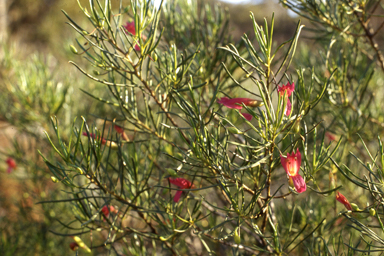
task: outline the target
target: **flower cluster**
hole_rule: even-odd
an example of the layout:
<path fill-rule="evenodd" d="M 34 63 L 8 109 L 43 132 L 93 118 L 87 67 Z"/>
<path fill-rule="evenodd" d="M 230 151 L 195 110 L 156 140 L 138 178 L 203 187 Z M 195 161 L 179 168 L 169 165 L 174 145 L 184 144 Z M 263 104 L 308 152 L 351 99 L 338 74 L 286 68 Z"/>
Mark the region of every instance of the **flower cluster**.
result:
<path fill-rule="evenodd" d="M 298 193 L 306 192 L 306 184 L 303 178 L 299 173 L 301 162 L 301 153 L 297 149 L 297 153 L 287 154 L 287 157 L 280 155 L 282 165 L 289 177 L 290 181 L 292 181 L 295 188 Z M 233 98 L 221 97 L 217 102 L 231 109 L 236 109 L 241 110 L 243 107 L 243 105 L 253 107 L 257 107 L 262 106 L 262 102 L 253 99 L 247 98 Z M 288 116 L 291 114 L 292 104 L 289 99 L 295 89 L 295 84 L 289 82 L 285 85 L 278 86 L 277 90 L 280 97 L 284 97 L 287 102 L 286 107 L 284 114 Z M 249 121 L 252 119 L 252 115 L 245 113 L 240 113 Z M 179 199 L 181 193 L 177 195 Z"/>
<path fill-rule="evenodd" d="M 242 103 L 246 106 L 255 107 L 259 107 L 263 105 L 263 103 L 259 101 L 253 99 L 247 98 L 234 98 L 230 99 L 226 97 L 221 97 L 217 102 L 220 104 L 222 104 L 228 108 L 241 110 L 243 107 Z M 295 89 L 295 85 L 293 82 L 292 84 L 288 82 L 286 85 L 278 86 L 277 90 L 280 96 L 281 97 L 285 95 L 287 102 L 286 108 L 285 111 L 285 115 L 289 116 L 291 112 L 292 107 L 292 103 L 290 102 L 289 98 L 294 90 Z M 241 113 L 249 122 L 252 118 L 252 115 L 251 115 L 247 113 Z"/>

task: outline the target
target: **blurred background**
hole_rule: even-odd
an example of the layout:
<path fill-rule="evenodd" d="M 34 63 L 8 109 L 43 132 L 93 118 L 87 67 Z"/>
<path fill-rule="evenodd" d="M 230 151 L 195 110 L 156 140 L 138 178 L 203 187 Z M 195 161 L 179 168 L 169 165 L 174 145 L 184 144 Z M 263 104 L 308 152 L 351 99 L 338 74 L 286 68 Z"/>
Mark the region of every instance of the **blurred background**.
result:
<path fill-rule="evenodd" d="M 65 10 L 69 15 L 75 19 L 83 19 L 83 13 L 79 8 L 76 1 L 54 0 L 42 0 L 38 1 L 26 0 L 1 0 L 0 5 L 1 13 L 0 33 L 3 39 L 8 38 L 9 42 L 19 43 L 31 50 L 47 51 L 55 55 L 55 57 L 64 56 L 66 52 L 62 50 L 73 38 L 73 31 L 67 26 L 65 26 L 66 19 L 60 10 Z M 231 17 L 232 34 L 235 40 L 239 40 L 243 33 L 253 31 L 248 12 L 252 11 L 261 22 L 266 14 L 271 15 L 274 11 L 276 19 L 276 37 L 289 37 L 296 26 L 294 21 L 298 19 L 296 15 L 284 8 L 275 0 L 225 0 L 221 1 L 217 0 L 206 0 L 202 2 L 227 7 Z M 79 2 L 86 6 L 89 1 L 80 0 Z"/>

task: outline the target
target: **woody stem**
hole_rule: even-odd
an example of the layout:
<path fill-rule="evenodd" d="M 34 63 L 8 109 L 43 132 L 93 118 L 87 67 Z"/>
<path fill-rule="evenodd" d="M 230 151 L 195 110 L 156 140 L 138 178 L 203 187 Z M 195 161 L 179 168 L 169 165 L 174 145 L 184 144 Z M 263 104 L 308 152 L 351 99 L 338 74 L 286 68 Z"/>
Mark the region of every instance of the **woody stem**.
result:
<path fill-rule="evenodd" d="M 264 233 L 266 228 L 269 212 L 268 208 L 269 206 L 269 200 L 271 197 L 271 179 L 272 165 L 273 159 L 274 143 L 272 143 L 270 148 L 268 149 L 267 147 L 265 154 L 265 155 L 270 154 L 269 163 L 269 167 L 267 181 L 267 185 L 266 183 L 267 188 L 267 192 L 266 203 L 265 207 L 266 209 L 263 221 L 262 228 L 262 232 Z"/>

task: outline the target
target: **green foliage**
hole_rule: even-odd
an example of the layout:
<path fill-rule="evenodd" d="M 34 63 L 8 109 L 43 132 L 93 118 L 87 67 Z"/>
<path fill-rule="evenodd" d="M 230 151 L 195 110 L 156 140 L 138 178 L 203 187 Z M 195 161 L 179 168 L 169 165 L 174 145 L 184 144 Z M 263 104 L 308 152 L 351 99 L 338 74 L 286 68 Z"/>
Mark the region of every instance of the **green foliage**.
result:
<path fill-rule="evenodd" d="M 48 129 L 49 115 L 57 114 L 64 122 L 69 118 L 63 110 L 75 109 L 70 107 L 74 98 L 69 97 L 71 90 L 70 84 L 57 73 L 51 71 L 58 70 L 58 62 L 51 56 L 45 56 L 34 54 L 23 60 L 23 53 L 16 51 L 17 45 L 9 46 L 4 44 L 1 59 L 0 86 L 1 90 L 0 99 L 4 103 L 0 105 L 2 126 L 1 131 L 2 140 L 1 159 L 5 162 L 8 157 L 12 157 L 18 166 L 9 174 L 3 169 L 0 180 L 2 189 L 0 198 L 1 212 L 1 237 L 0 250 L 3 255 L 27 255 L 31 254 L 58 255 L 66 255 L 67 246 L 64 238 L 60 238 L 51 233 L 50 229 L 57 227 L 56 214 L 68 211 L 68 207 L 64 205 L 37 205 L 37 201 L 46 200 L 48 196 L 50 200 L 62 198 L 61 194 L 48 177 L 46 166 L 36 151 L 36 146 L 40 147 L 44 153 L 51 157 L 55 157 L 44 137 L 43 129 Z"/>
<path fill-rule="evenodd" d="M 27 172 L 34 186 L 44 176 L 41 187 L 54 186 L 61 190 L 49 189 L 49 196 L 40 203 L 46 225 L 26 228 L 40 234 L 35 243 L 44 244 L 46 237 L 42 230 L 47 227 L 67 243 L 77 242 L 79 253 L 107 253 L 113 255 L 211 255 L 302 255 L 306 254 L 343 255 L 382 253 L 383 244 L 382 233 L 384 158 L 381 136 L 383 124 L 380 95 L 376 85 L 382 83 L 384 69 L 381 51 L 376 41 L 381 27 L 373 25 L 383 17 L 379 13 L 380 1 L 280 1 L 283 5 L 305 19 L 297 22 L 292 37 L 279 45 L 274 42 L 275 15 L 271 14 L 260 24 L 251 12 L 249 21 L 253 26 L 254 34 L 244 35 L 241 41 L 235 42 L 230 36 L 228 12 L 215 5 L 205 4 L 201 1 L 165 1 L 158 10 L 150 1 L 132 0 L 128 3 L 92 0 L 85 4 L 77 2 L 87 22 L 76 20 L 64 11 L 69 25 L 79 34 L 67 51 L 77 58 L 71 62 L 82 79 L 75 77 L 71 72 L 60 74 L 52 58 L 33 57 L 24 65 L 10 54 L 1 61 L 5 69 L 1 75 L 15 74 L 2 84 L 7 93 L 0 96 L 7 104 L 1 107 L 9 123 L 28 131 L 28 136 L 36 138 L 39 156 L 23 157 L 25 150 L 15 139 L 13 156 L 27 165 L 35 161 L 35 166 Z M 26 241 L 10 239 L 13 230 L 9 229 L 2 235 L 4 251 L 11 253 Z M 301 33 L 313 34 L 315 45 L 298 44 Z M 59 245 L 51 244 L 35 251 L 49 253 Z M 41 127 L 45 130 L 46 140 L 41 139 Z M 43 172 L 43 163 L 48 167 L 49 175 Z"/>

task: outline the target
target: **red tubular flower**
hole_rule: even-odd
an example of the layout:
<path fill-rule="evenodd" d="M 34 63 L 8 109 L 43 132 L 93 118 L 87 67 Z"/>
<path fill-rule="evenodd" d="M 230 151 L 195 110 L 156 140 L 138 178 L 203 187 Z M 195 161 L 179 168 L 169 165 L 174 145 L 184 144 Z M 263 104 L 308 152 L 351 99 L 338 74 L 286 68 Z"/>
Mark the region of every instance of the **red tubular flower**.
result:
<path fill-rule="evenodd" d="M 348 210 L 352 211 L 352 207 L 351 205 L 344 195 L 342 195 L 338 190 L 336 193 L 336 200 L 343 204 L 346 208 Z"/>
<path fill-rule="evenodd" d="M 217 101 L 218 103 L 222 104 L 227 107 L 233 109 L 237 109 L 241 110 L 243 108 L 242 103 L 247 106 L 256 107 L 261 106 L 262 103 L 259 101 L 247 98 L 234 98 L 230 99 L 226 97 L 223 97 Z"/>
<path fill-rule="evenodd" d="M 92 133 L 90 133 L 89 136 L 94 139 L 99 140 L 99 137 Z M 101 140 L 101 144 L 106 144 L 107 141 L 103 138 Z M 81 135 L 88 136 L 87 132 L 83 132 L 83 134 Z"/>
<path fill-rule="evenodd" d="M 279 92 L 282 97 L 286 91 L 287 92 L 287 96 L 290 97 L 295 88 L 295 84 L 294 83 L 290 84 L 289 81 L 286 85 L 278 86 L 278 92 Z"/>
<path fill-rule="evenodd" d="M 277 90 L 280 95 L 280 96 L 284 96 L 284 95 L 286 91 L 286 95 L 287 103 L 285 111 L 285 115 L 289 116 L 291 112 L 292 106 L 291 102 L 290 102 L 289 98 L 294 90 L 295 88 L 295 87 L 294 83 L 290 84 L 289 81 L 286 85 L 278 86 Z"/>
<path fill-rule="evenodd" d="M 225 106 L 232 109 L 236 109 L 240 110 L 243 108 L 242 104 L 252 107 L 258 107 L 262 105 L 263 103 L 259 101 L 247 98 L 234 98 L 230 99 L 226 97 L 223 97 L 217 101 L 219 104 L 223 104 Z M 246 119 L 249 121 L 252 119 L 252 115 L 251 115 L 248 113 L 241 113 L 244 117 Z"/>
<path fill-rule="evenodd" d="M 294 151 L 291 155 L 288 153 L 286 158 L 282 155 L 280 155 L 282 165 L 289 177 L 292 178 L 293 183 L 297 192 L 300 193 L 306 191 L 306 184 L 304 180 L 300 174 L 299 173 L 301 162 L 301 154 L 297 148 L 297 152 L 295 155 Z"/>
<path fill-rule="evenodd" d="M 169 177 L 168 179 L 171 184 L 175 185 L 181 189 L 186 189 L 195 188 L 194 184 L 193 184 L 189 181 L 183 178 L 173 178 Z M 181 196 L 183 192 L 184 191 L 178 190 L 180 191 L 177 191 L 174 197 L 174 202 L 178 202 L 179 201 Z"/>
<path fill-rule="evenodd" d="M 7 172 L 8 174 L 12 172 L 17 166 L 15 160 L 13 158 L 9 157 L 8 157 L 6 161 L 7 165 L 8 165 Z"/>
<path fill-rule="evenodd" d="M 135 22 L 133 21 L 131 22 L 127 22 L 126 25 L 123 26 L 128 32 L 135 36 L 136 36 Z M 134 48 L 136 51 L 140 51 L 140 46 L 136 44 L 135 44 Z M 141 37 L 145 40 L 146 38 L 145 36 Z"/>
<path fill-rule="evenodd" d="M 129 139 L 125 132 L 123 128 L 117 125 L 114 125 L 114 128 L 118 134 L 120 134 L 125 141 L 129 141 Z"/>

